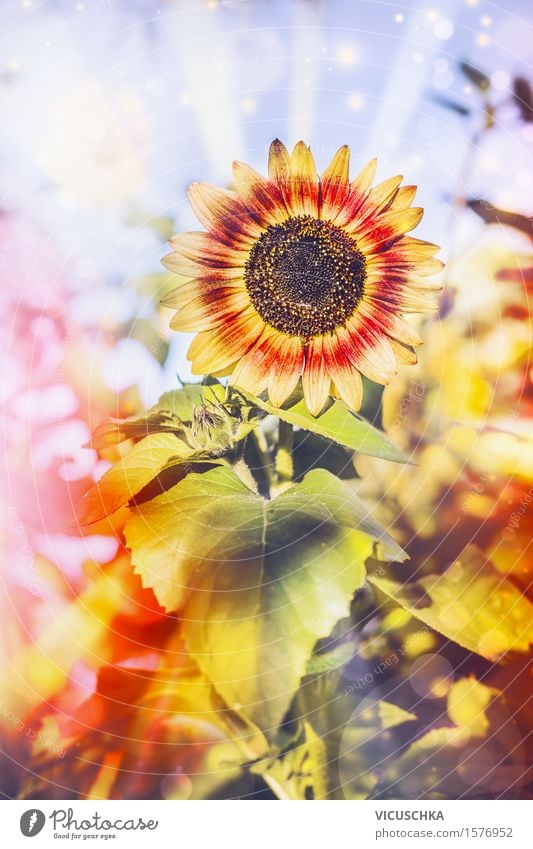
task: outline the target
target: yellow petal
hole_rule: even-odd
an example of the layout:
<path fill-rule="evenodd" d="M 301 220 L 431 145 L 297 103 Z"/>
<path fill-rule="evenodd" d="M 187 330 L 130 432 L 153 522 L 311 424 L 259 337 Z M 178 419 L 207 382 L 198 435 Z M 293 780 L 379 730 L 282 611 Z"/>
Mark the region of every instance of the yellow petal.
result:
<path fill-rule="evenodd" d="M 390 338 L 394 338 L 402 344 L 411 347 L 421 345 L 422 341 L 419 335 L 402 317 L 397 315 L 392 317 L 388 315 L 385 324 L 385 331 Z"/>
<path fill-rule="evenodd" d="M 303 141 L 299 141 L 294 147 L 291 160 L 291 170 L 292 176 L 306 180 L 318 181 L 318 175 L 313 157 L 310 149 Z"/>
<path fill-rule="evenodd" d="M 303 370 L 304 360 L 303 346 L 300 337 L 282 336 L 278 342 L 276 356 L 269 373 L 268 390 L 270 400 L 276 407 L 280 407 L 295 390 Z"/>
<path fill-rule="evenodd" d="M 302 386 L 307 407 L 313 416 L 319 416 L 328 398 L 331 380 L 326 368 L 323 352 L 323 337 L 318 336 L 311 339 L 306 350 L 305 367 L 302 378 Z"/>
<path fill-rule="evenodd" d="M 392 205 L 395 210 L 404 209 L 409 207 L 414 199 L 418 188 L 414 185 L 407 185 L 399 188 Z"/>
<path fill-rule="evenodd" d="M 201 231 L 190 231 L 175 235 L 169 240 L 169 244 L 177 254 L 200 265 L 230 266 L 239 265 L 243 266 L 247 258 L 247 252 L 240 249 L 234 250 L 221 243 L 208 233 Z"/>
<path fill-rule="evenodd" d="M 273 182 L 268 180 L 248 165 L 235 161 L 233 165 L 234 182 L 237 191 L 256 219 L 265 227 L 279 223 L 287 219 L 288 212 L 279 188 Z"/>
<path fill-rule="evenodd" d="M 190 259 L 182 254 L 174 251 L 164 256 L 161 260 L 162 265 L 168 270 L 174 273 L 187 278 L 193 279 L 205 276 L 212 277 L 223 280 L 230 280 L 242 277 L 247 256 L 245 253 L 243 258 L 235 258 L 235 265 L 224 265 L 222 258 L 218 265 L 216 260 L 213 260 L 213 264 L 209 265 L 209 258 L 206 256 L 204 261 Z"/>
<path fill-rule="evenodd" d="M 271 180 L 277 181 L 285 179 L 289 177 L 291 168 L 291 158 L 286 148 L 279 139 L 275 139 L 270 145 L 268 163 L 268 173 Z"/>
<path fill-rule="evenodd" d="M 366 194 L 369 190 L 374 180 L 377 167 L 377 159 L 374 158 L 367 163 L 355 179 L 352 181 L 351 186 L 362 194 Z"/>
<path fill-rule="evenodd" d="M 426 295 L 406 286 L 401 292 L 399 301 L 395 293 L 389 294 L 381 281 L 377 284 L 371 284 L 368 279 L 365 282 L 365 297 L 374 302 L 377 308 L 381 305 L 399 313 L 407 312 L 420 313 L 432 313 L 438 311 L 438 305 L 434 300 L 430 300 Z"/>
<path fill-rule="evenodd" d="M 387 205 L 397 193 L 398 188 L 403 178 L 403 175 L 397 175 L 387 179 L 373 188 L 370 192 L 366 206 L 370 207 L 375 211 L 379 210 Z"/>
<path fill-rule="evenodd" d="M 212 235 L 233 249 L 248 248 L 260 235 L 262 231 L 260 226 L 254 221 L 248 210 L 237 193 L 226 189 L 221 189 L 206 183 L 193 183 L 189 188 L 188 194 L 190 203 L 196 216 Z"/>
<path fill-rule="evenodd" d="M 230 383 L 236 387 L 257 395 L 267 388 L 269 371 L 275 351 L 275 345 L 272 344 L 275 339 L 279 337 L 279 333 L 273 328 L 267 325 L 256 342 L 244 356 L 239 361 L 232 372 Z"/>
<path fill-rule="evenodd" d="M 416 354 L 412 347 L 402 344 L 395 339 L 389 337 L 388 341 L 396 357 L 397 361 L 403 364 L 408 364 L 413 365 L 417 363 L 418 359 Z"/>
<path fill-rule="evenodd" d="M 347 145 L 343 145 L 336 153 L 327 169 L 323 172 L 321 180 L 349 182 L 349 177 L 350 150 Z"/>
<path fill-rule="evenodd" d="M 445 267 L 445 263 L 437 258 L 433 258 L 433 259 L 425 261 L 417 265 L 416 270 L 418 275 L 425 276 L 430 276 L 438 273 L 442 271 Z"/>
<path fill-rule="evenodd" d="M 215 280 L 194 279 L 192 280 L 186 280 L 160 300 L 160 304 L 165 307 L 178 309 L 185 304 L 190 302 L 194 297 L 199 296 L 202 292 L 206 294 L 210 292 L 217 298 L 246 291 L 243 279 L 238 279 L 225 281 L 217 279 Z"/>
<path fill-rule="evenodd" d="M 354 317 L 347 322 L 345 328 L 337 328 L 337 334 L 344 344 L 351 362 L 368 378 L 378 383 L 384 384 L 388 383 L 390 376 L 398 370 L 396 359 L 388 340 L 384 335 L 373 330 L 374 321 L 368 304 L 361 302 Z"/>
<path fill-rule="evenodd" d="M 309 148 L 302 142 L 298 142 L 293 151 L 291 163 L 291 173 L 290 180 L 286 181 L 283 192 L 287 206 L 295 216 L 306 215 L 318 218 L 319 186 L 318 176 L 313 158 Z"/>
<path fill-rule="evenodd" d="M 192 363 L 192 371 L 196 374 L 209 374 L 213 372 L 223 370 L 246 354 L 260 336 L 264 328 L 264 323 L 253 308 L 249 308 L 234 322 L 228 327 L 223 329 L 219 328 L 198 333 L 190 345 L 187 356 Z"/>
<path fill-rule="evenodd" d="M 397 238 L 416 227 L 423 216 L 423 208 L 411 207 L 405 210 L 387 212 L 374 221 L 371 217 L 365 222 L 365 231 L 358 233 L 359 248 L 364 252 L 371 252 L 377 249 L 382 244 Z"/>
<path fill-rule="evenodd" d="M 356 412 L 360 409 L 363 397 L 363 387 L 360 373 L 345 356 L 339 344 L 339 340 L 336 334 L 324 336 L 324 351 L 326 359 L 327 368 L 337 393 L 347 406 Z"/>
<path fill-rule="evenodd" d="M 199 294 L 187 303 L 180 306 L 178 313 L 173 317 L 170 323 L 171 329 L 186 332 L 203 331 L 237 320 L 239 315 L 249 306 L 250 300 L 247 292 L 237 290 L 236 292 L 216 297 L 214 291 L 208 298 Z"/>

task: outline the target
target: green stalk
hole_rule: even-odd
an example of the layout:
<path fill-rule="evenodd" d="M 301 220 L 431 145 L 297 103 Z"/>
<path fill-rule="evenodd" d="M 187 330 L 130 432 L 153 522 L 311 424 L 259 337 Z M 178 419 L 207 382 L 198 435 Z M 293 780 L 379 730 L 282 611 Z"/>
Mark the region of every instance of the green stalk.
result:
<path fill-rule="evenodd" d="M 245 460 L 242 457 L 234 463 L 233 468 L 234 471 L 243 483 L 251 490 L 258 495 L 258 489 L 257 482 L 252 473 Z"/>
<path fill-rule="evenodd" d="M 287 483 L 292 481 L 294 473 L 293 459 L 292 455 L 294 440 L 292 424 L 279 420 L 278 445 L 276 454 L 275 467 L 277 475 L 278 485 Z"/>

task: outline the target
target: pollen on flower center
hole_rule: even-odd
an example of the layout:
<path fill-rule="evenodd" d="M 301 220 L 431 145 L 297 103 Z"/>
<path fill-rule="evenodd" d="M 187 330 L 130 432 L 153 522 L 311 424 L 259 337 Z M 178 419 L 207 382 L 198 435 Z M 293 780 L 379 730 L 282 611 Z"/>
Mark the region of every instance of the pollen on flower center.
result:
<path fill-rule="evenodd" d="M 363 294 L 365 275 L 365 256 L 356 248 L 356 242 L 346 233 L 331 223 L 308 216 L 298 216 L 268 228 L 260 237 L 251 250 L 245 269 L 244 279 L 252 303 L 265 322 L 283 333 L 308 338 L 330 331 L 343 324 L 354 312 Z"/>

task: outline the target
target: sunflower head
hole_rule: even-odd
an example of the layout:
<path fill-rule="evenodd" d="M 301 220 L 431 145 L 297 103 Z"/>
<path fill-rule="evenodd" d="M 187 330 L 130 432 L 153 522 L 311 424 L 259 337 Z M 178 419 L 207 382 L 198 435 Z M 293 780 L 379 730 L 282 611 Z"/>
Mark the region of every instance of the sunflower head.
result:
<path fill-rule="evenodd" d="M 188 353 L 195 374 L 229 375 L 231 383 L 257 395 L 266 390 L 273 405 L 281 406 L 301 382 L 307 406 L 317 416 L 331 394 L 341 398 L 352 410 L 359 410 L 362 400 L 362 375 L 385 384 L 399 363 L 416 363 L 413 349 L 421 340 L 404 319 L 404 313 L 433 311 L 434 305 L 427 295 L 441 288 L 427 279 L 443 267 L 435 256 L 438 246 L 405 235 L 419 223 L 424 210 L 411 206 L 416 187 L 400 185 L 402 177 L 393 177 L 372 188 L 377 161 L 371 160 L 354 180 L 349 179 L 349 149 L 342 146 L 322 176 L 318 175 L 310 149 L 300 141 L 290 155 L 278 139 L 271 144 L 267 178 L 240 162 L 234 162 L 234 190 L 220 189 L 204 183 L 194 183 L 188 191 L 192 207 L 207 232 L 189 232 L 171 238 L 172 251 L 162 262 L 182 277 L 182 282 L 163 302 L 177 309 L 171 328 L 197 332 Z"/>

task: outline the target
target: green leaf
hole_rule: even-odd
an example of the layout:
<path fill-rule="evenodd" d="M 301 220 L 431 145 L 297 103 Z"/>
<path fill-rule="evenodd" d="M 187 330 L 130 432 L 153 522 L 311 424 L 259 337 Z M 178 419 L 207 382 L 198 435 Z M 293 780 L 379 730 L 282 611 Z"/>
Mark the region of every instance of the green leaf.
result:
<path fill-rule="evenodd" d="M 394 752 L 401 739 L 401 727 L 406 723 L 410 723 L 418 719 L 415 715 L 374 693 L 359 700 L 357 706 L 343 729 L 338 750 L 337 768 L 343 795 L 348 799 L 365 799 L 371 796 L 379 780 L 379 774 L 391 753 Z M 394 729 L 398 729 L 398 733 L 392 733 Z"/>
<path fill-rule="evenodd" d="M 328 651 L 321 652 L 312 656 L 307 664 L 306 675 L 318 675 L 327 673 L 344 665 L 354 657 L 354 645 L 350 641 L 339 645 Z"/>
<path fill-rule="evenodd" d="M 78 522 L 82 525 L 88 525 L 99 521 L 123 507 L 161 473 L 170 468 L 186 463 L 205 460 L 205 453 L 196 452 L 188 445 L 174 435 L 158 433 L 150 435 L 135 445 L 128 454 L 104 474 L 100 480 L 85 495 L 78 510 Z"/>
<path fill-rule="evenodd" d="M 220 468 L 199 475 L 193 474 L 154 500 L 132 508 L 125 530 L 126 541 L 144 585 L 153 588 L 159 602 L 169 611 L 180 611 L 182 633 L 190 653 L 231 709 L 237 710 L 265 731 L 275 731 L 285 715 L 317 640 L 328 636 L 338 620 L 349 615 L 351 596 L 365 581 L 365 561 L 372 553 L 375 539 L 385 539 L 387 545 L 398 549 L 350 489 L 324 470 L 313 471 L 302 481 L 268 502 L 248 489 L 232 470 Z"/>
<path fill-rule="evenodd" d="M 338 477 L 345 480 L 357 478 L 357 474 L 353 462 L 353 452 L 336 443 L 304 430 L 299 430 L 294 433 L 294 445 L 292 454 L 294 467 L 294 481 L 300 481 L 311 469 L 322 468 L 326 469 Z"/>
<path fill-rule="evenodd" d="M 301 738 L 289 749 L 278 757 L 259 760 L 250 767 L 250 772 L 260 776 L 280 800 L 323 800 L 327 798 L 328 786 L 328 767 L 326 747 L 323 741 L 315 732 L 309 722 L 303 721 Z"/>
<path fill-rule="evenodd" d="M 473 547 L 468 547 L 453 565 L 443 574 L 425 576 L 418 581 L 405 584 L 391 579 L 369 574 L 368 580 L 417 618 L 432 628 L 465 648 L 491 660 L 496 660 L 509 651 L 527 651 L 533 638 L 533 606 L 511 581 L 504 577 Z"/>
<path fill-rule="evenodd" d="M 336 401 L 323 413 L 318 417 L 313 417 L 307 408 L 304 400 L 300 400 L 288 407 L 277 408 L 268 402 L 257 398 L 240 389 L 236 388 L 250 403 L 266 412 L 294 425 L 356 451 L 380 458 L 403 463 L 409 462 L 408 458 L 391 442 L 385 434 L 363 419 L 352 413 L 342 401 Z"/>

